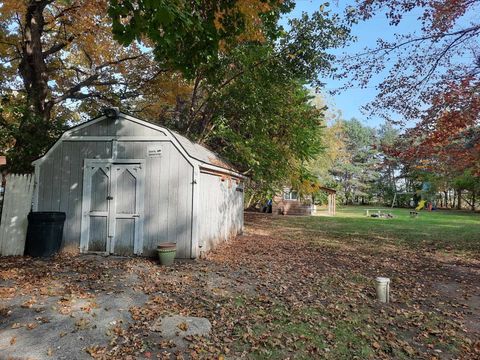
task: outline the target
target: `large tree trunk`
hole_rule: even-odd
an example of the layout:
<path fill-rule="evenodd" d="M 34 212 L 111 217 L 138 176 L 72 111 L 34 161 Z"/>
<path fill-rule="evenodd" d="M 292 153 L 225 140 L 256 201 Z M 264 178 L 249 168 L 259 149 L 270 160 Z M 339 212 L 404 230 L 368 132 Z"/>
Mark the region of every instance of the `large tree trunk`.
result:
<path fill-rule="evenodd" d="M 48 72 L 42 42 L 42 38 L 44 31 L 45 21 L 43 13 L 46 7 L 53 0 L 29 0 L 22 26 L 22 39 L 20 45 L 22 55 L 18 70 L 23 82 L 26 93 L 26 101 L 27 109 L 19 121 L 18 133 L 15 137 L 15 144 L 9 155 L 9 164 L 12 171 L 21 172 L 27 172 L 31 170 L 30 162 L 37 158 L 44 148 L 50 146 L 51 117 L 52 103 L 47 100 L 49 94 L 48 81 Z"/>
<path fill-rule="evenodd" d="M 457 204 L 457 209 L 460 210 L 462 209 L 462 199 L 461 194 L 462 196 L 462 191 L 463 190 L 459 189 L 457 191 L 457 199 L 458 197 Z"/>
<path fill-rule="evenodd" d="M 31 0 L 27 8 L 24 21 L 23 32 L 23 40 L 21 45 L 22 57 L 19 67 L 19 71 L 23 80 L 27 95 L 29 110 L 43 121 L 49 121 L 51 114 L 51 105 L 46 101 L 48 94 L 48 75 L 42 47 L 42 38 L 45 22 L 43 14 L 44 8 L 52 1 L 41 1 Z"/>

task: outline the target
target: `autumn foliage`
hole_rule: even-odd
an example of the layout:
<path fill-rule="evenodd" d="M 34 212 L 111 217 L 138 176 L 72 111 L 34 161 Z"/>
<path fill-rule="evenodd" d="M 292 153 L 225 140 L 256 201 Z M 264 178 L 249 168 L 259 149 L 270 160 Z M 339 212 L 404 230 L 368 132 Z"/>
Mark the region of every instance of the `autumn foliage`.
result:
<path fill-rule="evenodd" d="M 393 27 L 392 31 L 408 17 L 417 19 L 418 30 L 410 33 L 404 33 L 399 30 L 391 40 L 379 38 L 375 47 L 369 48 L 353 57 L 347 57 L 344 62 L 345 70 L 342 75 L 350 78 L 362 86 L 367 86 L 375 75 L 382 74 L 382 78 L 377 86 L 379 91 L 377 97 L 367 108 L 372 113 L 395 121 L 417 120 L 429 117 L 429 121 L 435 121 L 433 117 L 444 117 L 446 111 L 450 111 L 452 116 L 456 117 L 455 113 L 463 112 L 462 117 L 471 108 L 473 113 L 467 117 L 475 117 L 475 106 L 469 107 L 464 104 L 467 95 L 478 98 L 479 94 L 478 88 L 480 71 L 479 54 L 480 22 L 478 21 L 479 1 L 459 0 L 400 0 L 396 1 L 380 0 L 357 0 L 357 8 L 350 8 L 347 15 L 353 23 L 360 21 L 367 21 L 377 15 L 384 15 Z"/>
<path fill-rule="evenodd" d="M 414 17 L 419 30 L 408 33 L 397 32 L 391 41 L 380 37 L 375 47 L 367 49 L 356 57 L 345 59 L 345 70 L 342 75 L 352 74 L 353 82 L 366 87 L 376 75 L 383 74 L 379 82 L 377 97 L 365 108 L 372 114 L 381 116 L 395 123 L 403 125 L 409 124 L 400 142 L 383 150 L 396 157 L 409 169 L 452 178 L 466 172 L 478 177 L 480 173 L 480 66 L 479 56 L 480 24 L 478 20 L 480 1 L 458 0 L 400 0 L 396 1 L 380 0 L 358 0 L 356 8 L 350 8 L 347 14 L 353 24 L 360 21 L 367 21 L 378 15 L 385 15 L 393 30 L 409 18 L 410 23 Z"/>
<path fill-rule="evenodd" d="M 446 168 L 451 173 L 461 173 L 469 169 L 475 174 L 480 175 L 480 129 L 479 125 L 480 109 L 480 97 L 473 92 L 478 88 L 478 83 L 466 80 L 457 85 L 452 84 L 451 88 L 447 93 L 438 95 L 429 110 L 429 114 L 412 129 L 407 130 L 403 137 L 401 146 L 395 149 L 387 149 L 417 169 L 440 173 Z"/>

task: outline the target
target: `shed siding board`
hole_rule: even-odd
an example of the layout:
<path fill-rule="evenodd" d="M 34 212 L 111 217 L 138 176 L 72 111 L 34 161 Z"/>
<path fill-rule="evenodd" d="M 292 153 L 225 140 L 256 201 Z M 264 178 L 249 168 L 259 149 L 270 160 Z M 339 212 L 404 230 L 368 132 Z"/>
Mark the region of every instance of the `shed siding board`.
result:
<path fill-rule="evenodd" d="M 177 242 L 182 243 L 183 247 L 182 251 L 186 254 L 186 257 L 191 257 L 191 231 L 192 205 L 193 167 L 177 166 L 177 178 L 171 180 L 178 182 L 179 186 L 177 186 L 177 194 L 176 229 Z M 178 152 L 175 152 L 175 163 L 181 162 L 182 158 Z"/>
<path fill-rule="evenodd" d="M 190 257 L 191 237 L 191 208 L 188 204 L 192 200 L 191 184 L 193 176 L 193 167 L 184 167 L 185 161 L 178 151 L 173 151 L 172 147 L 169 148 L 168 185 L 168 201 L 164 206 L 168 208 L 167 225 L 168 241 L 172 241 L 177 243 L 177 250 L 186 257 Z"/>
<path fill-rule="evenodd" d="M 111 119 L 105 119 L 104 121 L 100 121 L 94 125 L 97 125 L 98 131 L 97 135 L 100 136 L 111 136 L 115 134 L 115 120 Z"/>
<path fill-rule="evenodd" d="M 169 180 L 166 175 L 170 166 L 170 146 L 166 144 L 163 148 L 164 155 L 163 153 L 158 171 L 158 191 L 160 195 L 159 200 L 155 202 L 154 206 L 158 208 L 158 226 L 156 234 L 158 234 L 158 242 L 168 242 L 168 218 L 169 220 L 168 211 L 163 210 L 168 206 L 169 192 Z"/>
<path fill-rule="evenodd" d="M 144 230 L 144 249 L 152 249 L 155 245 L 155 234 L 158 233 L 157 222 L 154 214 L 158 214 L 158 206 L 155 205 L 159 202 L 152 198 L 157 190 L 154 185 L 154 181 L 149 181 L 149 179 L 158 179 L 161 159 L 157 158 L 147 158 L 146 162 L 145 181 L 145 205 L 144 209 L 145 213 Z"/>
<path fill-rule="evenodd" d="M 65 246 L 74 236 L 72 232 L 72 228 L 70 225 L 74 220 L 75 213 L 73 209 L 75 203 L 74 194 L 75 189 L 81 185 L 75 181 L 77 176 L 78 168 L 76 167 L 76 163 L 74 159 L 77 156 L 76 151 L 77 143 L 63 142 L 61 146 L 65 146 L 65 152 L 62 167 L 65 171 L 64 175 L 65 179 L 63 180 L 64 185 L 63 191 L 67 191 L 62 195 L 65 199 L 65 202 L 61 202 L 62 206 L 61 209 L 67 209 L 63 237 L 63 246 Z M 43 170 L 43 165 L 41 167 Z"/>
<path fill-rule="evenodd" d="M 61 162 L 62 176 L 60 182 L 61 183 L 59 191 L 60 191 L 60 200 L 59 209 L 68 209 L 69 203 L 69 196 L 71 184 L 70 185 L 71 173 L 71 164 L 72 144 L 68 142 L 64 142 L 61 144 L 62 150 L 62 158 Z M 64 233 L 63 242 L 67 238 L 66 234 L 66 230 L 64 226 Z M 69 216 L 68 211 L 66 214 L 67 218 Z"/>
<path fill-rule="evenodd" d="M 52 202 L 51 207 L 56 211 L 60 211 L 61 195 L 60 188 L 61 190 L 63 171 L 62 166 L 63 148 L 64 150 L 63 144 L 59 148 L 53 155 L 53 183 L 58 186 L 52 189 Z"/>
<path fill-rule="evenodd" d="M 154 158 L 147 158 L 145 164 L 145 191 L 144 214 L 144 242 L 143 244 L 144 248 L 149 249 L 152 245 L 151 239 L 152 239 L 155 232 L 154 230 L 155 222 L 148 220 L 155 211 L 153 206 L 154 204 L 150 200 L 150 194 L 152 194 L 152 182 L 147 180 L 154 176 L 155 169 L 158 165 L 154 160 Z"/>
<path fill-rule="evenodd" d="M 43 206 L 43 208 L 51 209 L 51 201 L 52 189 L 50 185 L 51 183 L 51 177 L 54 171 L 53 164 L 53 159 L 49 158 L 44 163 L 42 167 L 41 175 L 42 179 L 42 186 L 39 190 L 40 202 Z M 42 211 L 41 207 L 38 211 Z"/>
<path fill-rule="evenodd" d="M 174 204 L 178 204 L 177 196 L 178 194 L 178 188 L 179 184 L 177 182 L 178 177 L 176 172 L 177 168 L 175 162 L 175 157 L 172 151 L 169 151 L 168 155 L 169 157 L 168 180 L 168 223 L 167 228 L 168 238 L 177 243 L 178 249 L 181 253 L 182 250 L 181 245 L 178 241 L 177 236 L 177 231 L 176 227 L 177 223 L 177 216 L 176 212 L 177 208 Z"/>
<path fill-rule="evenodd" d="M 237 191 L 237 184 L 235 180 L 227 178 L 223 182 L 220 176 L 204 173 L 200 173 L 200 193 L 199 218 L 199 243 L 202 247 L 200 251 L 204 252 L 208 251 L 220 242 L 225 241 L 243 231 L 243 192 Z"/>
<path fill-rule="evenodd" d="M 69 200 L 68 202 L 67 217 L 64 228 L 64 247 L 69 250 L 75 250 L 75 246 L 77 241 L 79 242 L 79 234 L 76 233 L 76 222 L 81 220 L 82 216 L 81 209 L 81 196 L 83 188 L 83 162 L 81 158 L 80 150 L 82 145 L 81 143 L 71 143 L 70 164 L 69 192 L 68 194 Z M 80 217 L 80 220 L 77 220 L 76 217 Z"/>

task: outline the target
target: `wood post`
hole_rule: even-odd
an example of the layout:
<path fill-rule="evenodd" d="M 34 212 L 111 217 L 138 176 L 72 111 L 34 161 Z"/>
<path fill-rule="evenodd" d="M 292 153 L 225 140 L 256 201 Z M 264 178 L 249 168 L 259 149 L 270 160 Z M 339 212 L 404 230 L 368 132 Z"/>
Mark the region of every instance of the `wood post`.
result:
<path fill-rule="evenodd" d="M 336 213 L 336 193 L 333 193 L 332 198 L 333 196 L 333 214 L 335 217 Z"/>
<path fill-rule="evenodd" d="M 334 193 L 328 193 L 328 214 L 332 216 L 335 216 L 336 212 L 336 194 Z"/>

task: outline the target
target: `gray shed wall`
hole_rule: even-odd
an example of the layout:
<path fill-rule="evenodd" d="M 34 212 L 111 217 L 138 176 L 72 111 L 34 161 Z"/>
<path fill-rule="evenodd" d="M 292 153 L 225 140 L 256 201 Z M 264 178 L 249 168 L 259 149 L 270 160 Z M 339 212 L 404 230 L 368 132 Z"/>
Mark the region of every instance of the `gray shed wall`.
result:
<path fill-rule="evenodd" d="M 66 213 L 66 217 L 62 247 L 68 251 L 77 251 L 80 243 L 80 232 L 82 213 L 83 169 L 84 158 L 95 158 L 104 159 L 111 158 L 112 150 L 112 142 L 72 142 L 66 141 L 60 143 L 38 168 L 38 211 L 61 211 Z"/>
<path fill-rule="evenodd" d="M 239 234 L 243 231 L 243 192 L 237 191 L 237 187 L 244 189 L 242 184 L 237 184 L 237 180 L 230 178 L 223 178 L 220 176 L 207 173 L 200 173 L 200 194 L 199 217 L 199 245 L 201 245 L 201 252 L 206 252 L 212 249 L 219 243 L 227 240 Z"/>
<path fill-rule="evenodd" d="M 186 160 L 170 141 L 155 142 L 151 141 L 119 141 L 117 147 L 117 159 L 146 159 L 143 240 L 144 255 L 154 256 L 158 243 L 172 241 L 177 243 L 177 258 L 191 258 L 192 218 L 193 166 Z M 88 136 L 119 135 L 108 131 L 99 133 L 100 129 L 109 129 L 109 127 L 100 125 L 106 120 L 80 130 L 86 141 L 62 141 L 39 166 L 38 189 L 38 211 L 64 211 L 67 215 L 64 230 L 64 250 L 77 251 L 80 243 L 82 213 L 83 167 L 84 159 L 112 159 L 112 141 L 88 141 Z M 122 132 L 122 136 L 144 136 L 153 135 L 158 136 L 162 134 L 154 130 L 155 134 L 145 135 L 145 127 L 125 121 L 121 128 L 129 132 Z M 156 143 L 162 145 L 162 157 L 147 157 L 147 147 Z M 135 128 L 142 130 L 135 133 Z"/>

